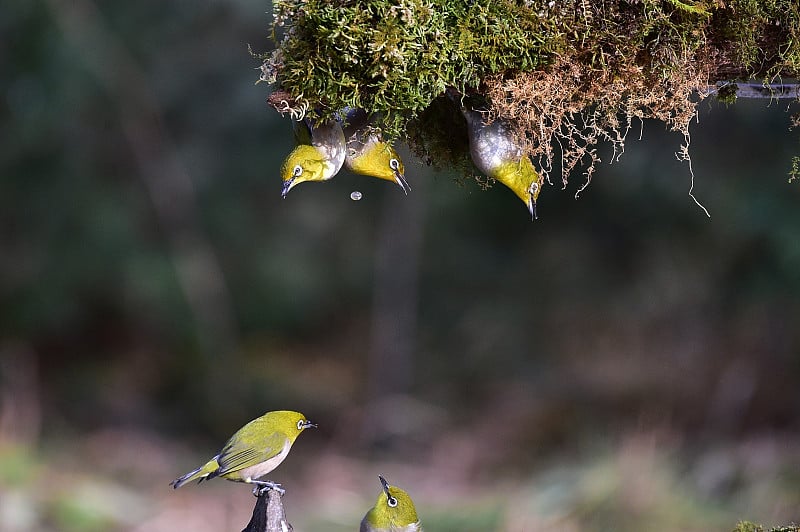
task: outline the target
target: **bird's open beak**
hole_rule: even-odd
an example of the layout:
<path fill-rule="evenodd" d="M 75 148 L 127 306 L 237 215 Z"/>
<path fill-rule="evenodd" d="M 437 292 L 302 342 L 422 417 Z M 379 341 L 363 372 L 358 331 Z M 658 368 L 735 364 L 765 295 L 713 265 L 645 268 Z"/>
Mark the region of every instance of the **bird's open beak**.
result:
<path fill-rule="evenodd" d="M 283 182 L 283 185 L 281 195 L 284 200 L 289 191 L 292 187 L 295 181 L 294 177 L 289 179 Z"/>
<path fill-rule="evenodd" d="M 409 184 L 406 180 L 403 174 L 398 170 L 394 170 L 395 181 L 403 190 L 406 196 L 411 189 Z"/>
<path fill-rule="evenodd" d="M 310 428 L 318 428 L 318 425 L 308 420 L 305 420 L 303 423 L 303 429 Z"/>
<path fill-rule="evenodd" d="M 379 478 L 382 485 L 383 489 L 387 496 L 390 496 L 389 491 L 389 485 L 385 478 L 379 474 Z"/>

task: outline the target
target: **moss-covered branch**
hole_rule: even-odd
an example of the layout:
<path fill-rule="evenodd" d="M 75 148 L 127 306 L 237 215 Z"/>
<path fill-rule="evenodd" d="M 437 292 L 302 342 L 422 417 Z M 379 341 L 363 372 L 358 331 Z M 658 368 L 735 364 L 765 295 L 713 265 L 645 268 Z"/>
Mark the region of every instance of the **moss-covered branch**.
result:
<path fill-rule="evenodd" d="M 460 165 L 464 154 L 449 148 L 445 140 L 433 134 L 445 116 L 458 123 L 458 106 L 447 103 L 442 97 L 446 90 L 482 99 L 482 105 L 513 124 L 529 155 L 537 159 L 545 175 L 553 165 L 556 149 L 563 154 L 563 181 L 575 167 L 588 167 L 589 177 L 596 159 L 595 145 L 605 139 L 621 150 L 632 119 L 657 119 L 688 137 L 688 128 L 698 102 L 715 83 L 739 79 L 777 80 L 800 76 L 800 6 L 796 0 L 649 0 L 494 1 L 480 0 L 276 0 L 272 32 L 278 48 L 264 56 L 263 78 L 284 92 L 287 110 L 310 109 L 328 117 L 343 107 L 360 107 L 379 114 L 384 135 L 404 138 L 423 159 L 442 165 Z M 730 90 L 727 99 L 736 99 Z"/>

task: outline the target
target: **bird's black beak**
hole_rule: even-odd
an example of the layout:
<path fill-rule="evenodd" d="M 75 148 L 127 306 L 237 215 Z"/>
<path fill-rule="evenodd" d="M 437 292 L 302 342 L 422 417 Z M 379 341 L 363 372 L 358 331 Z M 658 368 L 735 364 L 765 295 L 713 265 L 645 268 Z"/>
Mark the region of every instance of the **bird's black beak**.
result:
<path fill-rule="evenodd" d="M 283 184 L 281 195 L 284 200 L 285 198 L 292 186 L 292 185 L 296 179 L 292 178 L 291 179 L 284 181 Z"/>
<path fill-rule="evenodd" d="M 379 474 L 379 478 L 382 485 L 383 489 L 387 496 L 390 496 L 389 491 L 389 485 L 385 478 Z"/>
<path fill-rule="evenodd" d="M 395 181 L 403 190 L 406 195 L 407 195 L 411 188 L 404 176 L 401 170 L 401 166 L 400 162 L 397 158 L 393 158 L 389 160 L 389 165 L 392 170 L 394 175 Z"/>
<path fill-rule="evenodd" d="M 395 180 L 397 184 L 401 187 L 406 195 L 407 195 L 411 188 L 409 184 L 406 180 L 403 174 L 398 170 L 394 170 Z"/>
<path fill-rule="evenodd" d="M 537 220 L 538 218 L 536 207 L 536 201 L 534 200 L 532 194 L 529 198 L 527 206 L 530 213 L 532 217 L 532 220 Z"/>
<path fill-rule="evenodd" d="M 318 425 L 308 420 L 305 420 L 302 425 L 303 429 L 310 428 L 318 428 Z"/>

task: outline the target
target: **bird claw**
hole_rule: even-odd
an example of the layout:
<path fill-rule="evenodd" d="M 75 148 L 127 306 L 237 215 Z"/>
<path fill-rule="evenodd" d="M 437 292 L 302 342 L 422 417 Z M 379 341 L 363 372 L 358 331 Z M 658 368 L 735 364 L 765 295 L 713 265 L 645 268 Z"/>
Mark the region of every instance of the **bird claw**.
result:
<path fill-rule="evenodd" d="M 265 495 L 268 491 L 273 490 L 277 491 L 282 497 L 285 493 L 285 491 L 280 484 L 269 481 L 252 481 L 252 483 L 257 485 L 253 489 L 254 496 L 259 497 Z"/>
<path fill-rule="evenodd" d="M 288 113 L 291 119 L 299 122 L 305 117 L 310 106 L 309 102 L 302 97 L 302 95 L 295 100 L 296 107 L 292 107 L 287 100 L 281 100 L 276 109 L 281 115 L 287 114 Z"/>

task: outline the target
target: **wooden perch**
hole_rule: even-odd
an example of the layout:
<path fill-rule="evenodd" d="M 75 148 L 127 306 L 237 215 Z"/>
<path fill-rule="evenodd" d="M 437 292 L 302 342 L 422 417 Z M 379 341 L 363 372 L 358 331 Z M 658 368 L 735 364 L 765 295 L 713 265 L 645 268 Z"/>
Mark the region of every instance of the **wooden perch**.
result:
<path fill-rule="evenodd" d="M 285 512 L 282 503 L 282 495 L 281 490 L 273 489 L 262 489 L 256 493 L 257 500 L 252 515 L 251 519 L 246 528 L 241 532 L 291 532 L 294 528 L 286 521 Z"/>

